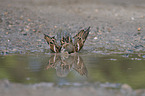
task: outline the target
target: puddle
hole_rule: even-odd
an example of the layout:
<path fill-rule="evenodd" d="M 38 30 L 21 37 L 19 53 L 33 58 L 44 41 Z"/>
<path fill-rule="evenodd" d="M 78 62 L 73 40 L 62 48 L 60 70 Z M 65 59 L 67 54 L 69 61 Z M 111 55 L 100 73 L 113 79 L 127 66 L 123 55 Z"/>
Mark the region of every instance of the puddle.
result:
<path fill-rule="evenodd" d="M 72 83 L 75 84 L 79 85 L 81 83 L 87 82 L 91 84 L 98 82 L 104 83 L 109 82 L 106 84 L 127 84 L 136 89 L 141 88 L 145 88 L 145 55 L 141 54 L 117 54 L 119 55 L 114 54 L 110 55 L 92 54 L 67 55 L 53 54 L 54 55 L 46 54 L 34 54 L 30 55 L 10 55 L 0 56 L 0 79 L 7 79 L 12 82 L 22 83 L 27 84 L 32 84 L 36 83 L 45 82 L 54 83 L 59 85 L 68 84 L 68 85 Z"/>

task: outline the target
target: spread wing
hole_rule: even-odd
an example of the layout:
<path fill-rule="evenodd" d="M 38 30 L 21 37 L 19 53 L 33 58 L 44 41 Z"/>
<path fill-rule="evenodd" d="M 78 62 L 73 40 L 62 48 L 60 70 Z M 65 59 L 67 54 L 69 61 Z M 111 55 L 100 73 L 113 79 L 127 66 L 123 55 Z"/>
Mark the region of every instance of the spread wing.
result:
<path fill-rule="evenodd" d="M 90 27 L 88 27 L 87 30 L 81 30 L 78 34 L 73 37 L 74 39 L 75 50 L 78 51 L 80 51 L 82 48 L 85 42 L 90 31 Z"/>
<path fill-rule="evenodd" d="M 51 37 L 45 34 L 44 35 L 44 39 L 46 40 L 50 47 L 51 51 L 56 53 L 60 52 L 61 47 L 56 44 L 56 40 L 55 37 Z"/>

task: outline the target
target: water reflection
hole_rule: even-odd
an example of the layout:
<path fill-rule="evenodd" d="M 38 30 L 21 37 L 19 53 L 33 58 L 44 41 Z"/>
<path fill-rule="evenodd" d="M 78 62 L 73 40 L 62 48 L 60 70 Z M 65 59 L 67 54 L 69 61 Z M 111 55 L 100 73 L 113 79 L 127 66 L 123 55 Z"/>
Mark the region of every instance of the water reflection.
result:
<path fill-rule="evenodd" d="M 32 55 L 14 55 L 0 56 L 0 79 L 7 79 L 13 82 L 17 82 L 21 83 L 30 84 L 44 82 L 53 82 L 59 84 L 65 83 L 68 82 L 91 82 L 89 83 L 98 82 L 105 82 L 127 84 L 131 86 L 133 88 L 145 88 L 145 75 L 144 77 L 145 71 L 145 61 L 144 54 L 142 55 L 131 54 L 111 55 L 106 55 L 82 54 L 71 56 L 73 55 L 65 55 L 55 54 L 51 55 L 45 54 L 37 54 Z"/>
<path fill-rule="evenodd" d="M 65 54 L 59 55 L 61 54 L 56 54 L 52 56 L 51 56 L 46 67 L 46 69 L 54 68 L 56 71 L 57 76 L 60 77 L 66 77 L 69 73 L 70 72 L 73 70 L 77 71 L 79 74 L 83 76 L 84 75 L 87 77 L 88 72 L 86 67 L 84 63 L 82 58 L 80 57 L 82 56 L 76 55 L 65 55 L 67 54 L 63 55 Z"/>

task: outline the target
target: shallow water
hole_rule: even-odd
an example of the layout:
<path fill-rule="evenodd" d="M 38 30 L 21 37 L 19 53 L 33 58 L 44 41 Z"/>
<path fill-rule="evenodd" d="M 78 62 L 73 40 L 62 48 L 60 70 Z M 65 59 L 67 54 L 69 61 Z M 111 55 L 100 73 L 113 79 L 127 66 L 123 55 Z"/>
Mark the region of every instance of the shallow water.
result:
<path fill-rule="evenodd" d="M 125 83 L 136 89 L 141 88 L 145 88 L 145 55 L 143 54 L 114 54 L 110 55 L 92 54 L 85 54 L 71 55 L 57 54 L 59 55 L 53 54 L 54 55 L 48 54 L 32 54 L 30 55 L 10 55 L 0 56 L 0 79 L 7 79 L 13 82 L 28 84 L 32 84 L 42 82 L 53 82 L 60 85 L 70 83 L 70 82 L 74 83 L 79 82 L 77 83 L 87 82 L 92 83 L 99 82 L 103 83 L 107 82 L 115 84 L 123 84 Z"/>

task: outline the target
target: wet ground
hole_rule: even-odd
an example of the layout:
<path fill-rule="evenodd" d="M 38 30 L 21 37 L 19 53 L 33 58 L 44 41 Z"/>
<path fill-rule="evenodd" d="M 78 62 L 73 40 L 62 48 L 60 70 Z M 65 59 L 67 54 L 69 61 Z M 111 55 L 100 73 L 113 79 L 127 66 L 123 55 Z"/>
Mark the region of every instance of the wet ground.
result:
<path fill-rule="evenodd" d="M 48 95 L 48 94 L 55 95 L 79 95 L 90 96 L 90 94 L 100 96 L 145 96 L 144 71 L 145 57 L 144 53 L 145 49 L 145 12 L 145 0 L 78 0 L 80 1 L 66 0 L 46 0 L 0 0 L 0 73 L 0 95 L 5 96 L 16 96 L 16 94 L 23 96 L 29 95 L 33 96 Z M 44 33 L 53 36 L 61 32 L 69 32 L 73 36 L 78 33 L 82 29 L 87 28 L 88 26 L 92 27 L 90 33 L 81 52 L 72 56 L 50 54 L 49 47 L 45 40 L 43 35 Z"/>

